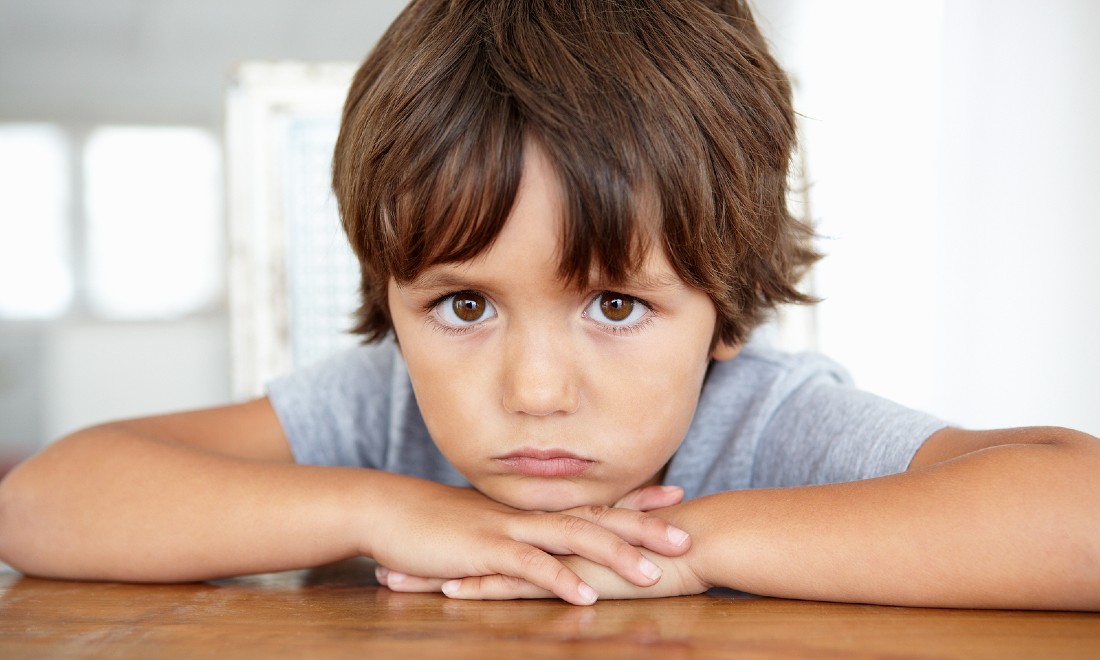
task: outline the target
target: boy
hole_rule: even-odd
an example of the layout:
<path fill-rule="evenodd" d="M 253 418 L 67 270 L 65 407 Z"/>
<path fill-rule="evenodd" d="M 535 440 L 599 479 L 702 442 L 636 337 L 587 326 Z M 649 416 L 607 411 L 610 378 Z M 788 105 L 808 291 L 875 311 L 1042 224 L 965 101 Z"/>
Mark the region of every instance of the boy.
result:
<path fill-rule="evenodd" d="M 295 568 L 363 554 L 380 562 L 379 579 L 393 590 L 441 590 L 455 598 L 559 597 L 580 605 L 604 598 L 678 595 L 723 586 L 775 596 L 930 606 L 1094 609 L 1100 607 L 1099 442 L 1064 428 L 966 432 L 849 388 L 837 368 L 820 357 L 780 355 L 747 341 L 752 328 L 779 302 L 806 302 L 795 283 L 815 258 L 809 230 L 789 216 L 783 199 L 795 127 L 788 85 L 741 2 L 713 0 L 526 2 L 515 0 L 417 0 L 398 18 L 352 82 L 334 162 L 334 184 L 345 228 L 361 262 L 363 299 L 357 330 L 374 343 L 272 384 L 265 399 L 221 408 L 104 425 L 62 439 L 16 470 L 0 486 L 0 557 L 29 574 L 67 578 L 172 581 Z"/>

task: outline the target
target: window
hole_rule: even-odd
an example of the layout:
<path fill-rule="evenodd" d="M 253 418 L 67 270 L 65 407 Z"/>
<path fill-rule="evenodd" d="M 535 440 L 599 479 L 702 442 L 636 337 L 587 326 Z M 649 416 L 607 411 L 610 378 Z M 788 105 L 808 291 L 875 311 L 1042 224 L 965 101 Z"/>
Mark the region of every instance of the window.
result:
<path fill-rule="evenodd" d="M 359 265 L 342 230 L 330 182 L 331 161 L 342 108 L 356 63 L 248 62 L 239 69 L 229 93 L 226 128 L 229 177 L 229 222 L 233 259 L 229 285 L 232 338 L 234 396 L 240 399 L 261 394 L 265 383 L 279 374 L 314 363 L 334 352 L 356 344 L 358 338 L 348 333 L 359 301 Z"/>
<path fill-rule="evenodd" d="M 0 124 L 0 317 L 12 319 L 34 319 L 55 317 L 67 311 L 73 295 L 68 221 L 70 198 L 69 173 L 69 155 L 65 135 L 57 127 L 35 124 Z"/>
<path fill-rule="evenodd" d="M 223 274 L 223 227 L 221 219 L 220 155 L 216 140 L 206 131 L 191 128 L 139 127 L 105 127 L 91 133 L 85 151 L 85 208 L 87 223 L 87 279 L 89 308 L 98 316 L 117 319 L 173 318 L 199 310 L 220 300 Z"/>

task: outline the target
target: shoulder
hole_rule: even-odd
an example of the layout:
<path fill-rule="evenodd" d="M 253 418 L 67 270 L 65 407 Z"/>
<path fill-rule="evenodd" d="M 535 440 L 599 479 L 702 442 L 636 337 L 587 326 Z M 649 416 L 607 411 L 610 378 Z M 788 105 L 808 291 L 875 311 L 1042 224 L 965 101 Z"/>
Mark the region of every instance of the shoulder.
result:
<path fill-rule="evenodd" d="M 825 391 L 838 394 L 854 390 L 849 373 L 833 360 L 816 353 L 791 353 L 778 350 L 763 342 L 753 340 L 737 356 L 727 361 L 712 363 L 701 391 L 693 427 L 694 432 L 705 436 L 709 442 L 715 442 L 718 438 L 735 439 L 742 448 L 755 451 L 755 446 L 778 416 L 787 409 L 805 410 L 804 401 L 816 391 Z"/>
<path fill-rule="evenodd" d="M 392 340 L 359 346 L 338 353 L 318 363 L 273 380 L 267 387 L 267 395 L 299 462 L 341 465 L 351 464 L 368 465 L 375 463 L 379 457 L 361 455 L 385 439 L 377 430 L 387 429 L 395 408 L 412 398 L 404 365 Z M 373 438 L 377 441 L 364 446 L 364 438 Z"/>
<path fill-rule="evenodd" d="M 920 443 L 943 425 L 938 419 L 855 388 L 848 372 L 833 360 L 816 353 L 786 353 L 759 342 L 751 342 L 735 359 L 713 364 L 701 394 L 692 428 L 684 442 L 681 463 L 694 465 L 695 476 L 707 474 L 703 492 L 748 487 L 801 485 L 867 478 L 904 470 Z"/>
<path fill-rule="evenodd" d="M 841 365 L 821 354 L 809 352 L 791 353 L 778 350 L 763 342 L 753 341 L 746 345 L 739 355 L 728 361 L 713 363 L 708 373 L 701 398 L 701 406 L 706 399 L 717 398 L 729 402 L 731 397 L 746 404 L 752 403 L 757 406 L 774 407 L 781 404 L 808 384 L 832 385 L 846 388 L 852 386 L 852 380 L 849 374 Z"/>
<path fill-rule="evenodd" d="M 393 377 L 394 370 L 402 364 L 396 347 L 391 340 L 377 343 L 361 345 L 340 352 L 317 363 L 278 378 L 268 384 L 269 395 L 278 398 L 320 390 L 332 393 L 348 393 L 379 389 L 383 385 L 388 387 Z"/>

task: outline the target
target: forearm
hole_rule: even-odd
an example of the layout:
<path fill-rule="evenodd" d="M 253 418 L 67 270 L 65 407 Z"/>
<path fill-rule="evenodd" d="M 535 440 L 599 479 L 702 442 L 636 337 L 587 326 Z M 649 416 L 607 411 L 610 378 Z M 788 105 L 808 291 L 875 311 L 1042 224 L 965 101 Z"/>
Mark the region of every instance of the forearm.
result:
<path fill-rule="evenodd" d="M 580 507 L 561 513 L 524 512 L 493 501 L 473 489 L 452 487 L 413 477 L 366 469 L 298 466 L 284 461 L 233 457 L 172 440 L 154 429 L 178 426 L 140 422 L 88 430 L 62 440 L 14 471 L 0 486 L 0 558 L 25 572 L 46 577 L 135 581 L 186 581 L 310 566 L 355 555 L 367 555 L 401 571 L 436 576 L 512 575 L 580 605 L 592 601 L 588 588 L 549 553 L 587 557 L 638 584 L 652 583 L 635 543 L 670 555 L 687 551 L 684 539 L 674 540 L 667 522 L 640 512 L 602 507 Z M 192 423 L 190 431 L 201 435 L 203 429 Z"/>
<path fill-rule="evenodd" d="M 1094 479 L 1100 467 L 1095 441 L 1082 443 L 1010 445 L 993 447 L 915 471 L 859 482 L 814 487 L 726 492 L 692 501 L 661 514 L 690 532 L 696 543 L 684 559 L 704 583 L 773 596 L 918 606 L 1097 609 L 1100 605 L 1100 542 L 1097 535 L 1100 503 Z"/>
<path fill-rule="evenodd" d="M 103 427 L 62 439 L 14 471 L 0 486 L 0 557 L 26 573 L 52 577 L 144 581 L 183 581 L 309 566 L 354 555 L 358 552 L 357 525 L 352 519 L 368 485 L 363 470 L 312 467 L 235 458 L 137 435 L 117 428 Z"/>

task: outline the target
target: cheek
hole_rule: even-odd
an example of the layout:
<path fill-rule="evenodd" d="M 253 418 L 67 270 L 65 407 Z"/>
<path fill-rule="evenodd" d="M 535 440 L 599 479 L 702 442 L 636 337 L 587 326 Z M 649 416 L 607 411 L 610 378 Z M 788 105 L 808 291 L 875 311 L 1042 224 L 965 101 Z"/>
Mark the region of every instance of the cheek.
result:
<path fill-rule="evenodd" d="M 619 361 L 618 368 L 603 368 L 600 401 L 602 423 L 611 425 L 623 440 L 621 455 L 627 459 L 644 455 L 647 460 L 664 460 L 675 450 L 686 433 L 696 408 L 708 360 L 702 352 L 689 346 L 690 342 L 681 343 L 678 350 L 662 342 Z"/>
<path fill-rule="evenodd" d="M 455 356 L 453 351 L 433 350 L 430 345 L 420 345 L 416 350 L 404 350 L 404 357 L 410 375 L 419 409 L 428 429 L 439 448 L 456 466 L 463 461 L 455 452 L 477 452 L 477 438 L 484 437 L 491 392 L 495 391 L 484 366 Z"/>

